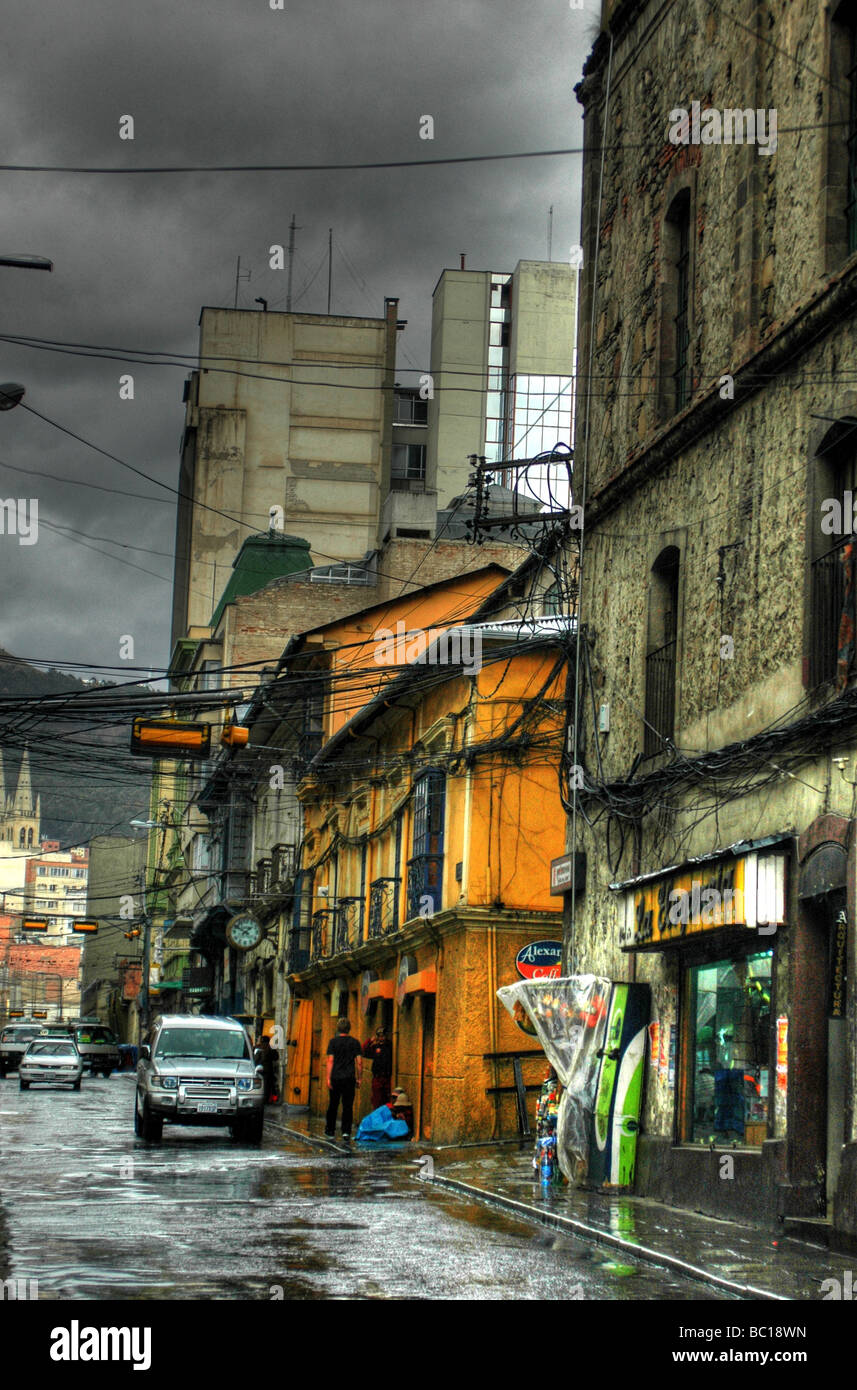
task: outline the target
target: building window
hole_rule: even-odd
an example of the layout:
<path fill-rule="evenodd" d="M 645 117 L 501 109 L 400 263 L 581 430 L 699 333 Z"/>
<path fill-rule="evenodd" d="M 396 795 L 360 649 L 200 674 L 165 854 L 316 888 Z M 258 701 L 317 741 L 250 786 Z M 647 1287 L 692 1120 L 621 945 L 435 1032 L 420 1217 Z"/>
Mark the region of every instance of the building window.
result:
<path fill-rule="evenodd" d="M 664 740 L 672 740 L 674 735 L 678 620 L 679 550 L 671 545 L 663 550 L 652 567 L 650 579 L 645 688 L 644 756 L 654 756 L 664 751 Z"/>
<path fill-rule="evenodd" d="M 421 398 L 418 392 L 398 391 L 394 393 L 394 407 L 393 420 L 394 424 L 427 426 L 428 420 L 428 401 Z"/>
<path fill-rule="evenodd" d="M 843 0 L 833 14 L 830 37 L 829 134 L 827 153 L 827 257 L 827 269 L 831 270 L 845 258 L 857 252 L 857 0 Z"/>
<path fill-rule="evenodd" d="M 392 463 L 391 476 L 393 481 L 424 482 L 426 471 L 426 445 L 392 445 Z"/>
<path fill-rule="evenodd" d="M 759 1145 L 767 1138 L 773 1081 L 771 1022 L 773 951 L 689 967 L 687 974 L 687 1010 L 691 1034 L 688 1052 L 690 1067 L 688 1139 L 693 1143 Z"/>
<path fill-rule="evenodd" d="M 684 187 L 673 199 L 666 214 L 662 231 L 662 299 L 660 365 L 660 411 L 663 421 L 682 410 L 690 399 L 692 382 L 690 345 L 691 339 L 692 272 L 692 211 L 690 190 Z"/>
<path fill-rule="evenodd" d="M 846 650 L 839 652 L 841 627 L 846 594 L 846 565 L 852 561 L 846 549 L 853 529 L 853 508 L 857 493 L 857 428 L 852 420 L 842 419 L 826 433 L 812 466 L 809 502 L 812 523 L 808 526 L 810 549 L 808 605 L 805 614 L 807 685 L 811 689 L 835 680 L 840 656 L 847 671 L 854 665 Z"/>
<path fill-rule="evenodd" d="M 33 832 L 33 828 L 29 826 L 27 834 L 27 847 L 32 848 L 34 843 Z"/>
<path fill-rule="evenodd" d="M 24 827 L 21 827 L 19 834 L 19 848 L 25 848 L 26 835 L 26 831 Z"/>
<path fill-rule="evenodd" d="M 442 903 L 443 839 L 444 831 L 445 791 L 445 776 L 437 770 L 431 770 L 419 778 L 414 785 L 412 820 L 412 856 L 408 862 L 407 895 L 407 919 L 439 911 Z"/>

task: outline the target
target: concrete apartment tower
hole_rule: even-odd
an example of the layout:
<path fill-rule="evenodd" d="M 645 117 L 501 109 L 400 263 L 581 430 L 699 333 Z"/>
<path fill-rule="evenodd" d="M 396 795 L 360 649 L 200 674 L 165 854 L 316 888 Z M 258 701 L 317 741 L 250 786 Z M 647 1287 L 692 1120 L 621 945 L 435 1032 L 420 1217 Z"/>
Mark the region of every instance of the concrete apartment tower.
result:
<path fill-rule="evenodd" d="M 200 315 L 199 367 L 187 382 L 177 525 L 172 634 L 172 646 L 192 627 L 208 623 L 231 573 L 233 561 L 247 536 L 271 530 L 291 532 L 310 541 L 313 565 L 340 559 L 357 561 L 376 545 L 381 498 L 389 488 L 393 382 L 395 365 L 398 300 L 387 299 L 383 319 L 204 308 Z"/>
<path fill-rule="evenodd" d="M 484 456 L 490 463 L 510 458 L 530 458 L 560 442 L 571 444 L 574 346 L 576 326 L 577 273 L 568 264 L 521 260 L 512 273 L 460 269 L 443 271 L 433 295 L 431 362 L 434 396 L 428 405 L 427 484 L 437 491 L 439 508 L 445 507 L 460 490 L 469 455 Z"/>

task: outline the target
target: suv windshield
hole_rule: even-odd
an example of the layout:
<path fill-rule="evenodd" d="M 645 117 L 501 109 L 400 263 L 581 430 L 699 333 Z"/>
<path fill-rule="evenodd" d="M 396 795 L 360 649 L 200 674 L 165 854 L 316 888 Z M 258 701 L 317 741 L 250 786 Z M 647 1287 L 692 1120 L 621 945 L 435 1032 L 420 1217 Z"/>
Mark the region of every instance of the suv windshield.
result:
<path fill-rule="evenodd" d="M 233 1060 L 248 1057 L 245 1035 L 239 1030 L 180 1028 L 164 1028 L 156 1048 L 158 1058 L 182 1057 Z"/>
<path fill-rule="evenodd" d="M 4 1043 L 28 1041 L 39 1036 L 40 1030 L 36 1027 L 15 1027 L 5 1029 L 0 1037 L 0 1042 Z"/>
<path fill-rule="evenodd" d="M 28 1056 L 46 1055 L 61 1056 L 74 1056 L 76 1051 L 71 1043 L 38 1041 L 31 1044 L 27 1051 Z"/>

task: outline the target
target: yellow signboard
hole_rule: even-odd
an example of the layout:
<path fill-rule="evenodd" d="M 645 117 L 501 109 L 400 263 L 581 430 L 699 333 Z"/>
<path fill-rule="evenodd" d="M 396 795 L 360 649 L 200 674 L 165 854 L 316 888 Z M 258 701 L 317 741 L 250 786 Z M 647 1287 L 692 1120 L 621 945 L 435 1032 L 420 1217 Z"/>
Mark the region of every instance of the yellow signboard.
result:
<path fill-rule="evenodd" d="M 619 941 L 623 947 L 652 948 L 724 926 L 745 927 L 770 936 L 784 920 L 784 857 L 752 855 L 715 861 L 666 875 L 625 894 L 624 911 Z"/>

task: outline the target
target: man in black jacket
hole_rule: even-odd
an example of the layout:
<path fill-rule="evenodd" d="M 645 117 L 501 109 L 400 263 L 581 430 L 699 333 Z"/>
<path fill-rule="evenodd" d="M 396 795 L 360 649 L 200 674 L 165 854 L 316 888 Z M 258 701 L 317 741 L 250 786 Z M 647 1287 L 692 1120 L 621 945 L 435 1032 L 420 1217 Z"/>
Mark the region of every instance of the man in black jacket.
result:
<path fill-rule="evenodd" d="M 340 1100 L 342 1101 L 342 1139 L 349 1139 L 351 1135 L 355 1089 L 362 1079 L 363 1056 L 361 1045 L 358 1040 L 350 1036 L 351 1024 L 347 1017 L 339 1017 L 337 1024 L 337 1032 L 327 1047 L 327 1083 L 330 1097 L 326 1120 L 325 1137 L 334 1138 L 336 1121 Z"/>

